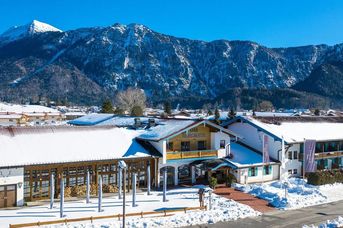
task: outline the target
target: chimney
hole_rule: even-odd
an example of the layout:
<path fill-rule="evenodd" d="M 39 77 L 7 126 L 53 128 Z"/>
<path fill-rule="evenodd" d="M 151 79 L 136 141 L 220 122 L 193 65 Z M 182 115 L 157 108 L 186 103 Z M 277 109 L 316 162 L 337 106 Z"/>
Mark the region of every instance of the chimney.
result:
<path fill-rule="evenodd" d="M 156 125 L 155 119 L 151 118 L 149 118 L 148 121 L 148 125 L 149 129 L 151 127 L 157 126 Z"/>
<path fill-rule="evenodd" d="M 140 128 L 141 126 L 141 119 L 137 117 L 138 118 L 134 118 L 134 127 L 136 128 Z"/>

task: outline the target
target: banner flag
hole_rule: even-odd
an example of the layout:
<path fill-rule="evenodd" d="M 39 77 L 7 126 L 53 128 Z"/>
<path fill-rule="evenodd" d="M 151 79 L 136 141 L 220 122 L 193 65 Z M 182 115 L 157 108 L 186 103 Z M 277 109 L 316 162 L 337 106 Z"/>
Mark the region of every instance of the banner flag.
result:
<path fill-rule="evenodd" d="M 315 172 L 316 170 L 316 164 L 314 156 L 315 154 L 316 141 L 314 140 L 305 140 L 304 145 L 304 155 L 305 169 L 305 173 L 308 172 Z"/>
<path fill-rule="evenodd" d="M 268 139 L 269 140 L 268 136 L 264 134 L 263 137 L 263 163 L 268 163 L 270 162 L 269 153 L 269 143 Z"/>

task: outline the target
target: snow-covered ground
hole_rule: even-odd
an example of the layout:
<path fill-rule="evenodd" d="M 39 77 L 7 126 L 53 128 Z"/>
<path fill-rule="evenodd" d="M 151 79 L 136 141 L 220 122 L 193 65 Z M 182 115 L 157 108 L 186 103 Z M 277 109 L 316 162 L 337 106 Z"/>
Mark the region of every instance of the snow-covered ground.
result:
<path fill-rule="evenodd" d="M 343 217 L 339 216 L 338 218 L 331 220 L 327 220 L 327 221 L 322 223 L 318 225 L 304 225 L 303 228 L 331 228 L 342 227 L 343 225 Z"/>
<path fill-rule="evenodd" d="M 303 179 L 295 178 L 291 178 L 286 181 L 288 186 L 287 188 L 286 197 L 285 196 L 285 189 L 284 185 L 282 181 L 277 181 L 268 183 L 260 184 L 256 184 L 244 185 L 236 184 L 235 188 L 264 199 L 270 202 L 274 206 L 280 209 L 294 209 L 326 203 L 332 202 L 334 201 L 343 200 L 343 184 L 338 183 L 319 186 L 315 186 L 307 184 Z"/>
<path fill-rule="evenodd" d="M 212 201 L 212 210 L 206 211 L 199 211 L 178 212 L 171 216 L 163 217 L 158 217 L 155 215 L 150 218 L 127 217 L 127 227 L 178 227 L 199 224 L 214 223 L 220 221 L 237 220 L 235 219 L 261 215 L 250 207 L 222 197 L 213 194 Z M 149 196 L 144 193 L 137 194 L 137 207 L 132 207 L 131 195 L 127 196 L 126 213 L 154 211 L 188 207 L 199 207 L 198 193 L 198 188 L 194 187 L 192 188 L 181 188 L 168 191 L 167 198 L 169 202 L 162 202 L 162 192 L 154 192 Z M 59 219 L 59 204 L 57 202 L 56 206 L 53 210 L 48 209 L 48 205 L 32 207 L 28 207 L 15 210 L 0 210 L 0 227 L 6 227 L 10 224 L 54 220 Z M 65 212 L 66 218 L 75 218 L 122 213 L 122 201 L 115 196 L 103 199 L 103 212 L 97 213 L 97 199 L 92 199 L 92 203 L 88 206 L 84 201 L 68 202 L 65 203 Z M 120 227 L 121 222 L 113 219 L 109 220 L 96 220 L 92 225 L 90 222 L 80 223 L 73 223 L 66 225 L 52 225 L 48 227 L 103 227 Z M 208 198 L 206 198 L 205 203 L 208 204 Z"/>

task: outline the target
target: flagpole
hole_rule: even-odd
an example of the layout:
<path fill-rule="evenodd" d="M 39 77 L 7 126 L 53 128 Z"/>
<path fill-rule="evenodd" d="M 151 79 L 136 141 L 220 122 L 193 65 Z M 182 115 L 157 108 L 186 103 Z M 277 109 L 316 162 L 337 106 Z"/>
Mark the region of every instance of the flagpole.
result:
<path fill-rule="evenodd" d="M 262 141 L 262 185 L 263 183 L 264 168 L 264 152 L 265 154 L 264 147 L 264 142 L 265 144 L 264 140 L 265 134 L 263 134 Z"/>
<path fill-rule="evenodd" d="M 305 143 L 306 139 L 304 139 L 303 152 L 303 178 L 305 181 L 305 159 L 306 161 L 305 155 L 306 157 L 305 152 Z"/>

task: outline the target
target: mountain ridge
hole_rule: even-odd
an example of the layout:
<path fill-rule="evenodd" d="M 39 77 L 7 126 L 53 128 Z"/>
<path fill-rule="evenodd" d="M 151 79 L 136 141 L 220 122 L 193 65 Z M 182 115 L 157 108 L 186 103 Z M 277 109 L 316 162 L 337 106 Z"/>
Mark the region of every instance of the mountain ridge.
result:
<path fill-rule="evenodd" d="M 214 99 L 232 88 L 288 88 L 305 79 L 309 76 L 313 69 L 329 61 L 343 61 L 342 44 L 332 46 L 326 45 L 308 45 L 299 47 L 281 48 L 269 48 L 252 41 L 231 41 L 225 40 L 205 41 L 174 37 L 156 32 L 143 25 L 133 23 L 128 25 L 116 23 L 107 27 L 99 27 L 83 28 L 55 33 L 41 33 L 8 43 L 0 46 L 0 99 L 23 101 L 22 95 L 26 94 L 29 100 L 41 96 L 53 99 L 66 99 L 78 104 L 81 96 L 74 97 L 75 93 L 84 95 L 84 91 L 93 91 L 94 99 L 87 102 L 94 104 L 107 97 L 113 97 L 115 93 L 128 87 L 138 87 L 143 88 L 152 102 L 160 102 L 169 97 L 198 97 Z M 53 84 L 49 79 L 64 81 L 69 77 L 71 73 L 78 75 L 74 80 L 83 78 L 89 87 L 82 88 L 72 87 L 73 97 L 69 91 L 56 91 Z M 12 83 L 23 77 L 27 79 L 16 83 Z M 30 89 L 31 84 L 35 85 L 36 91 Z M 59 69 L 58 74 L 50 69 Z M 47 88 L 55 92 L 48 94 Z M 68 66 L 64 73 L 63 67 Z"/>

